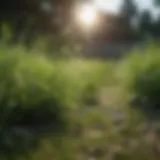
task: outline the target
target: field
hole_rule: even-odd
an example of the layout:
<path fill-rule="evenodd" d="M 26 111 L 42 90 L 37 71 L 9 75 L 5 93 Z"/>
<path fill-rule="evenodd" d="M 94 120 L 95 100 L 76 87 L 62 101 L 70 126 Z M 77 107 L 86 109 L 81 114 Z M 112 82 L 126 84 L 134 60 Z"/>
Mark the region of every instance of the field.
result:
<path fill-rule="evenodd" d="M 135 53 L 123 60 L 119 61 L 108 61 L 76 59 L 59 60 L 49 59 L 41 55 L 35 54 L 28 54 L 25 50 L 14 48 L 11 50 L 1 47 L 0 52 L 0 121 L 1 128 L 0 137 L 0 155 L 2 160 L 21 160 L 25 159 L 30 160 L 160 160 L 160 152 L 158 146 L 159 137 L 154 131 L 151 125 L 153 121 L 146 112 L 145 106 L 158 111 L 159 97 L 160 90 L 159 85 L 160 75 L 159 71 L 160 67 L 160 57 L 158 54 L 160 50 L 157 46 L 152 46 L 146 50 L 146 55 L 140 55 Z"/>

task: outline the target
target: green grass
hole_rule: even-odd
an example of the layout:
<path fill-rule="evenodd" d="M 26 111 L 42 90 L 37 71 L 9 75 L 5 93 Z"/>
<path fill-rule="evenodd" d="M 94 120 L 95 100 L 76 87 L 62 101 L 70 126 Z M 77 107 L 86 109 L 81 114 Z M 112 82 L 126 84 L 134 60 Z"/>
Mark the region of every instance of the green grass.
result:
<path fill-rule="evenodd" d="M 142 86 L 144 82 L 149 94 L 151 86 L 158 88 L 159 84 L 157 78 L 159 67 L 157 48 L 153 55 L 138 55 L 127 58 L 122 62 L 110 62 L 106 61 L 73 59 L 62 60 L 51 60 L 37 53 L 33 54 L 28 53 L 22 48 L 9 50 L 5 47 L 1 47 L 0 52 L 0 92 L 6 99 L 0 98 L 0 108 L 1 126 L 7 126 L 0 134 L 0 146 L 4 146 L 0 150 L 0 155 L 3 160 L 22 160 L 26 158 L 28 160 L 87 160 L 91 159 L 100 160 L 160 160 L 160 155 L 156 154 L 154 149 L 155 143 L 155 136 L 146 131 L 148 124 L 145 115 L 141 112 L 130 107 L 128 101 L 133 94 L 140 93 L 135 91 L 133 86 L 138 85 L 138 90 L 142 90 L 143 95 L 145 93 Z M 25 132 L 11 132 L 10 127 L 19 124 L 26 127 L 26 121 L 32 121 L 32 127 L 36 128 L 38 124 L 47 124 L 51 122 L 56 124 L 51 132 L 44 131 L 38 134 Z M 155 82 L 144 80 L 142 84 L 140 80 L 142 75 L 148 75 L 148 68 L 152 68 L 151 73 L 156 70 L 155 75 L 149 74 Z M 65 132 L 54 132 L 61 124 L 64 128 L 62 121 L 67 125 Z M 56 114 L 60 122 L 55 121 Z M 151 53 L 155 50 L 150 50 Z"/>
<path fill-rule="evenodd" d="M 1 120 L 0 121 L 1 125 L 23 125 L 27 125 L 31 124 L 36 125 L 44 123 L 54 123 L 54 118 L 52 121 L 52 118 L 57 116 L 62 119 L 61 115 L 67 115 L 68 110 L 90 103 L 92 104 L 94 100 L 98 101 L 98 95 L 101 89 L 106 82 L 104 77 L 109 73 L 109 66 L 100 62 L 86 62 L 78 60 L 55 60 L 57 61 L 51 60 L 41 55 L 27 53 L 23 48 L 14 48 L 10 50 L 6 48 L 2 48 L 0 51 L 0 97 Z"/>

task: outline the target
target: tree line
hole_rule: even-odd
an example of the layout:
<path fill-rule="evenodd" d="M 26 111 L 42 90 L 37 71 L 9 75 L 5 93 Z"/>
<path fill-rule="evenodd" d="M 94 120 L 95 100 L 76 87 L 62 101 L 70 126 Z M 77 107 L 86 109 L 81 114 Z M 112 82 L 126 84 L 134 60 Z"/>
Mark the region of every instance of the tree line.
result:
<path fill-rule="evenodd" d="M 12 38 L 11 42 L 16 43 L 23 40 L 25 44 L 29 45 L 34 41 L 35 37 L 42 36 L 50 37 L 62 34 L 67 27 L 72 18 L 72 7 L 77 0 L 25 0 L 21 1 L 17 0 L 2 0 L 0 7 L 0 38 L 3 33 L 3 24 L 7 24 L 12 32 Z M 116 15 L 107 14 L 103 15 L 104 20 L 103 24 L 104 24 L 101 30 L 102 33 L 97 33 L 98 36 L 102 35 L 103 39 L 105 34 L 105 39 L 109 39 L 120 40 L 125 36 L 132 37 L 129 39 L 135 38 L 140 40 L 144 40 L 149 37 L 156 40 L 160 38 L 160 15 L 157 15 L 156 21 L 149 10 L 144 10 L 139 11 L 137 6 L 134 0 L 124 0 L 120 10 L 120 14 L 115 16 Z M 157 9 L 160 9 L 160 0 L 153 0 L 153 3 Z M 108 29 L 105 24 L 108 23 L 107 19 L 110 19 L 109 23 L 113 25 Z M 131 35 L 127 33 L 135 33 Z M 116 27 L 120 25 L 122 27 Z M 115 34 L 120 33 L 122 34 Z"/>
<path fill-rule="evenodd" d="M 138 37 L 140 40 L 144 40 L 147 38 L 151 38 L 157 40 L 160 38 L 160 4 L 160 0 L 152 0 L 153 5 L 155 8 L 155 10 L 159 11 L 159 14 L 158 11 L 156 16 L 155 18 L 152 13 L 149 9 L 139 9 L 134 0 L 124 0 L 124 2 L 121 8 L 121 9 L 120 13 L 129 20 L 132 25 L 136 24 L 136 30 L 135 28 Z"/>

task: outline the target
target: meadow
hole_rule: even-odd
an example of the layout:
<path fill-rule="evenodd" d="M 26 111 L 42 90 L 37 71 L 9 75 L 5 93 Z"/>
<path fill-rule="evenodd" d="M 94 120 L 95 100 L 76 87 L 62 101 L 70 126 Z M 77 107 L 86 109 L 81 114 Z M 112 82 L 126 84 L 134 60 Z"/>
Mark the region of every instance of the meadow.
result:
<path fill-rule="evenodd" d="M 160 160 L 158 128 L 153 128 L 158 120 L 160 88 L 160 47 L 153 45 L 147 46 L 144 54 L 140 54 L 139 51 L 134 51 L 122 60 L 118 61 L 113 61 L 87 60 L 78 58 L 60 59 L 49 58 L 44 54 L 39 54 L 39 52 L 28 51 L 21 47 L 8 48 L 2 45 L 0 47 L 0 143 L 0 160 L 83 160 Z"/>

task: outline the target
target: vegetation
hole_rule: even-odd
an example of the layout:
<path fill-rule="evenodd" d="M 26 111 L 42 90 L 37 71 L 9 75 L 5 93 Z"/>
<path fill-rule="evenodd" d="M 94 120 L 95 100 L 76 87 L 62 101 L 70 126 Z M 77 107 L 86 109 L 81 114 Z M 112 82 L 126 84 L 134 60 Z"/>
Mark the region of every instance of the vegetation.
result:
<path fill-rule="evenodd" d="M 160 101 L 159 99 L 160 89 L 159 83 L 160 79 L 160 71 L 159 73 L 160 67 L 160 54 L 159 56 L 160 50 L 155 46 L 157 45 L 150 45 L 150 47 L 143 51 L 142 55 L 141 52 L 134 52 L 126 59 L 128 60 L 124 60 L 124 68 L 126 68 L 126 71 L 124 71 L 126 74 L 126 79 L 124 80 L 131 95 L 137 103 L 135 104 L 137 105 L 146 111 L 150 113 L 159 111 L 159 107 Z M 156 118 L 155 115 L 154 118 Z"/>
<path fill-rule="evenodd" d="M 133 0 L 124 0 L 121 7 L 120 11 L 120 15 L 126 19 L 126 23 L 127 21 L 132 27 L 136 33 L 135 34 L 136 38 L 137 36 L 137 40 L 145 41 L 151 38 L 155 40 L 159 40 L 160 36 L 159 28 L 160 26 L 160 16 L 159 12 L 158 11 L 156 17 L 156 19 L 153 13 L 154 12 L 149 9 L 143 9 L 138 7 L 137 3 Z M 157 11 L 159 10 L 159 0 L 152 0 L 153 6 L 155 7 L 155 11 L 157 8 Z"/>
<path fill-rule="evenodd" d="M 68 28 L 73 31 L 74 36 L 78 39 L 80 39 L 84 42 L 86 42 L 84 37 L 86 36 L 84 32 L 76 25 L 74 25 L 73 11 L 74 5 L 78 3 L 78 0 L 40 0 L 42 1 L 34 0 L 23 0 L 20 4 L 18 0 L 6 0 L 1 4 L 0 9 L 0 40 L 4 39 L 1 35 L 3 34 L 3 23 L 7 24 L 12 31 L 13 35 L 11 41 L 12 44 L 23 43 L 29 47 L 34 46 L 33 44 L 38 37 L 42 36 L 48 39 L 51 44 L 55 36 L 59 38 L 59 36 L 64 34 Z M 160 35 L 159 29 L 160 23 L 160 17 L 157 12 L 157 17 L 155 21 L 150 10 L 144 9 L 146 10 L 141 9 L 139 12 L 139 8 L 136 3 L 132 0 L 124 0 L 118 15 L 109 14 L 99 14 L 101 20 L 102 18 L 101 27 L 96 29 L 96 34 L 91 38 L 95 37 L 95 39 L 104 39 L 108 41 L 115 41 L 121 42 L 125 37 L 125 40 L 134 41 L 135 37 L 139 40 L 146 40 L 150 37 L 156 40 L 159 39 Z M 159 9 L 159 0 L 152 0 L 155 8 Z M 116 26 L 123 26 L 122 28 Z M 86 1 L 90 3 L 90 0 Z M 136 24 L 136 28 L 134 27 Z"/>
<path fill-rule="evenodd" d="M 92 101 L 97 97 L 95 97 L 99 90 L 101 84 L 102 79 L 101 78 L 105 72 L 105 65 L 94 64 L 90 63 L 87 64 L 83 62 L 76 60 L 76 64 L 71 60 L 66 61 L 62 60 L 52 61 L 42 55 L 30 54 L 25 53 L 26 51 L 22 48 L 13 48 L 10 50 L 1 47 L 0 64 L 0 71 L 1 79 L 0 77 L 1 95 L 0 101 L 1 107 L 1 122 L 3 126 L 4 124 L 11 125 L 37 125 L 57 123 L 56 120 L 62 120 L 65 112 L 67 116 L 67 110 L 75 107 L 79 107 L 80 103 L 86 103 L 86 101 Z"/>
<path fill-rule="evenodd" d="M 71 7 L 78 1 L 68 0 L 24 0 L 20 2 L 17 0 L 7 0 L 0 5 L 0 111 L 0 160 L 76 160 L 149 160 L 160 160 L 159 139 L 159 134 L 154 126 L 156 120 L 159 125 L 160 85 L 160 50 L 158 46 L 149 46 L 143 51 L 137 50 L 123 60 L 117 61 L 84 60 L 80 58 L 80 49 L 78 39 L 82 42 L 81 44 L 87 45 L 87 40 L 94 39 L 105 40 L 108 42 L 122 42 L 136 40 L 144 40 L 151 38 L 158 41 L 160 34 L 159 30 L 160 22 L 159 18 L 157 13 L 157 20 L 153 20 L 152 14 L 147 10 L 139 12 L 135 3 L 131 0 L 124 0 L 119 15 L 106 14 L 102 13 L 99 14 L 102 20 L 100 28 L 92 35 L 84 34 L 74 23 L 70 22 L 72 19 Z M 133 25 L 134 20 L 138 21 L 136 29 Z M 159 0 L 153 0 L 156 4 L 158 9 Z"/>
<path fill-rule="evenodd" d="M 69 59 L 50 59 L 45 56 L 35 52 L 28 53 L 23 47 L 18 47 L 9 49 L 4 45 L 0 45 L 0 103 L 0 126 L 1 130 L 0 135 L 0 158 L 5 160 L 38 159 L 42 160 L 44 159 L 49 160 L 53 158 L 57 160 L 69 159 L 88 159 L 93 158 L 99 160 L 107 159 L 112 160 L 142 159 L 147 160 L 149 156 L 154 160 L 159 159 L 159 152 L 157 146 L 158 140 L 155 134 L 151 134 L 153 130 L 149 128 L 148 117 L 139 110 L 132 108 L 129 102 L 131 96 L 138 98 L 142 103 L 137 104 L 141 107 L 144 106 L 144 111 L 146 111 L 148 106 L 158 112 L 158 107 L 159 101 L 158 97 L 159 93 L 159 47 L 150 46 L 144 54 L 139 54 L 139 50 L 119 62 L 107 62 L 95 60 L 85 60 L 73 58 Z"/>

